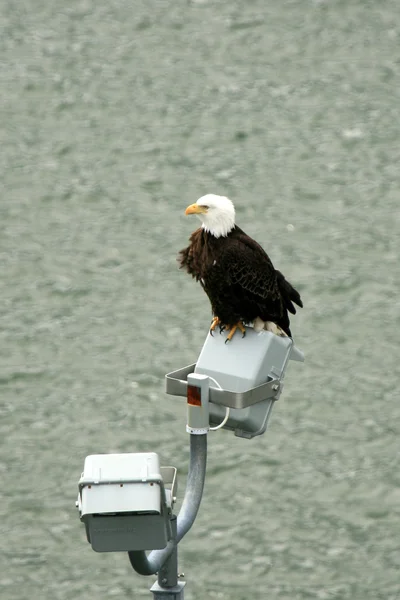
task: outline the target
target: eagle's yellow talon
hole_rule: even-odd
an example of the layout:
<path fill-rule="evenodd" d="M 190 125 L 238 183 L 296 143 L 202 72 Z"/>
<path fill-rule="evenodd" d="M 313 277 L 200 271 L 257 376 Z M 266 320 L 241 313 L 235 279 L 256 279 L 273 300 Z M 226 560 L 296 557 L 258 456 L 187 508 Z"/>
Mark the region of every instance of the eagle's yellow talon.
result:
<path fill-rule="evenodd" d="M 246 330 L 244 324 L 240 321 L 231 327 L 226 327 L 229 329 L 229 333 L 225 342 L 226 343 L 230 341 L 233 337 L 237 329 L 238 329 L 243 333 L 242 337 L 244 337 L 246 333 Z"/>
<path fill-rule="evenodd" d="M 214 317 L 211 323 L 210 330 L 210 334 L 213 335 L 213 333 L 212 333 L 220 323 L 220 321 L 218 317 Z"/>
<path fill-rule="evenodd" d="M 220 322 L 220 319 L 218 317 L 214 317 L 212 320 L 210 328 L 213 332 L 214 331 Z"/>

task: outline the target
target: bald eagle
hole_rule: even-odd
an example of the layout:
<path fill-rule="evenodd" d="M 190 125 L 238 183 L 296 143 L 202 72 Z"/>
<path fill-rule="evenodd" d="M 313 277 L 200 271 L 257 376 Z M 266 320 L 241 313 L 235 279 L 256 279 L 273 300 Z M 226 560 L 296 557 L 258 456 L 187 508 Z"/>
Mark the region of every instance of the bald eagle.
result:
<path fill-rule="evenodd" d="M 295 304 L 301 308 L 303 305 L 299 294 L 279 271 L 275 269 L 270 259 L 262 247 L 235 224 L 235 211 L 233 203 L 226 197 L 209 194 L 202 197 L 194 204 L 187 207 L 185 215 L 196 214 L 201 220 L 203 225 L 192 233 L 189 246 L 179 252 L 179 264 L 200 283 L 210 300 L 213 316 L 210 333 L 218 326 L 229 331 L 226 342 L 231 339 L 238 328 L 245 335 L 245 324 L 252 324 L 256 330 L 267 329 L 277 334 L 292 337 L 288 312 L 296 314 Z"/>

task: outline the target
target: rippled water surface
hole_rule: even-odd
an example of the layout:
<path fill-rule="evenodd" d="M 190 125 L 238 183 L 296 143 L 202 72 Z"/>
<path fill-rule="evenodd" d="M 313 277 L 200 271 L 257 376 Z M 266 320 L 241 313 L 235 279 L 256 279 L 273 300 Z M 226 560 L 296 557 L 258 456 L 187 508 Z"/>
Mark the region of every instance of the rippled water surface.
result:
<path fill-rule="evenodd" d="M 210 315 L 208 301 L 197 284 L 177 269 L 175 258 L 197 223 L 183 215 L 184 207 L 206 192 L 227 194 L 236 204 L 239 225 L 266 247 L 274 262 L 301 291 L 305 307 L 293 320 L 292 332 L 307 358 L 305 365 L 291 364 L 282 398 L 273 412 L 268 433 L 249 442 L 223 431 L 210 435 L 208 476 L 202 506 L 194 528 L 180 546 L 180 569 L 187 575 L 187 599 L 394 600 L 400 599 L 400 512 L 398 367 L 400 179 L 399 57 L 400 7 L 397 1 L 194 1 L 143 0 L 110 2 L 88 0 L 2 2 L 0 8 L 1 83 L 0 316 L 0 435 L 1 511 L 0 596 L 5 600 L 64 600 L 150 597 L 151 581 L 133 573 L 125 554 L 95 554 L 87 543 L 75 507 L 78 479 L 87 453 L 157 450 L 163 463 L 178 466 L 182 497 L 188 460 L 184 401 L 164 394 L 164 373 L 195 361 L 207 332 Z"/>

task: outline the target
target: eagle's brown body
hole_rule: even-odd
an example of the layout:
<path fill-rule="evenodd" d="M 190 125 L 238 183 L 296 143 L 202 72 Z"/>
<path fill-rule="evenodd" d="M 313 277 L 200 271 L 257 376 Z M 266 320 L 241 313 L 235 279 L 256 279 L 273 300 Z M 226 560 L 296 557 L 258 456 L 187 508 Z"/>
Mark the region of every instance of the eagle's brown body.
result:
<path fill-rule="evenodd" d="M 226 236 L 216 237 L 202 228 L 197 229 L 191 236 L 189 246 L 181 251 L 179 255 L 180 266 L 200 282 L 209 298 L 214 316 L 219 318 L 221 324 L 232 327 L 240 320 L 249 323 L 258 317 L 264 321 L 271 321 L 283 329 L 287 335 L 291 336 L 288 312 L 296 314 L 294 303 L 302 308 L 302 302 L 299 294 L 279 271 L 275 270 L 271 261 L 261 246 L 235 225 Z"/>

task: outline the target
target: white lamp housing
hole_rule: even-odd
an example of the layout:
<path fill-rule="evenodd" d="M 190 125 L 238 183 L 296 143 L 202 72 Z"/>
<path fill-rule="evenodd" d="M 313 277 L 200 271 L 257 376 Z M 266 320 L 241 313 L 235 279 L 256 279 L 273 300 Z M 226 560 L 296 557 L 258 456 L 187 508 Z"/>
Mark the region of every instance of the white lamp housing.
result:
<path fill-rule="evenodd" d="M 101 454 L 88 456 L 85 460 L 84 469 L 79 484 L 78 506 L 81 520 L 85 523 L 87 538 L 97 552 L 114 551 L 148 550 L 164 548 L 170 538 L 169 516 L 173 499 L 173 490 L 166 490 L 163 483 L 171 483 L 174 489 L 176 470 L 170 467 L 160 468 L 158 455 L 154 453 L 128 453 L 124 454 Z M 161 472 L 164 468 L 170 480 L 172 471 L 172 481 L 164 481 Z"/>

